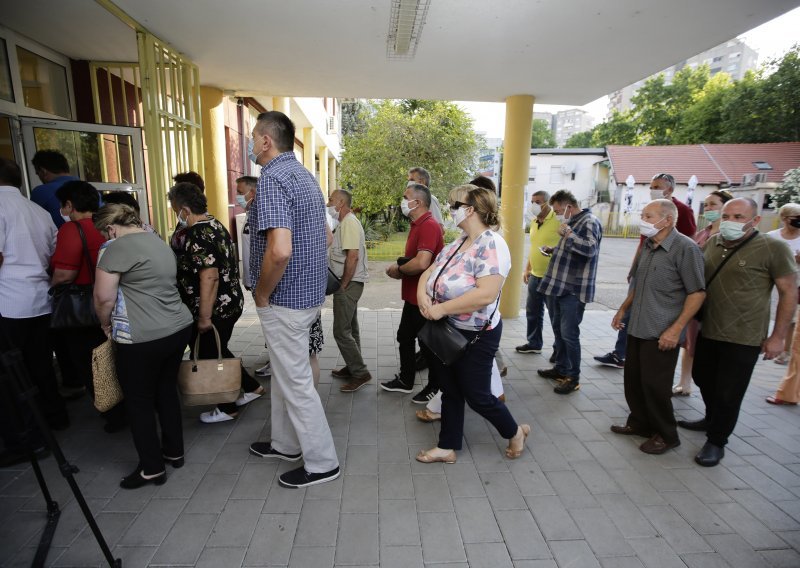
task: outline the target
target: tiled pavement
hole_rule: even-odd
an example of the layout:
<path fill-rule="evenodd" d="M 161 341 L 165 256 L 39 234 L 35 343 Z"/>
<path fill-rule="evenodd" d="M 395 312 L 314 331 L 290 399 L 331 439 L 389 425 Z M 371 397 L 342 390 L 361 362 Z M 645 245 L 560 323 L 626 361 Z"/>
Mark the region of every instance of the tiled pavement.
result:
<path fill-rule="evenodd" d="M 200 408 L 185 409 L 186 467 L 170 472 L 166 485 L 127 491 L 117 488 L 120 477 L 135 468 L 135 456 L 128 432 L 107 436 L 87 400 L 70 403 L 75 426 L 59 437 L 66 455 L 82 470 L 76 477 L 106 537 L 125 567 L 170 565 L 216 567 L 280 565 L 306 568 L 339 566 L 560 567 L 800 567 L 800 409 L 768 406 L 764 401 L 785 369 L 770 362 L 759 362 L 733 438 L 721 466 L 705 470 L 691 461 L 704 439 L 699 433 L 681 432 L 683 445 L 663 456 L 647 456 L 636 448 L 641 439 L 611 435 L 609 425 L 626 417 L 621 371 L 593 366 L 590 356 L 606 352 L 613 342 L 609 311 L 587 311 L 583 326 L 584 364 L 582 390 L 567 397 L 555 395 L 549 382 L 535 377 L 535 369 L 546 365 L 543 355 L 517 355 L 512 347 L 522 342 L 524 318 L 506 322 L 502 348 L 510 369 L 505 384 L 509 407 L 519 422 L 529 422 L 534 428 L 524 455 L 516 462 L 503 458 L 504 441 L 476 414 L 467 412 L 465 448 L 454 465 L 423 465 L 412 459 L 419 449 L 434 446 L 438 427 L 416 421 L 410 397 L 381 391 L 374 382 L 352 395 L 341 394 L 328 372 L 341 362 L 330 332 L 330 310 L 323 317 L 328 342 L 321 356 L 323 397 L 344 473 L 337 481 L 303 490 L 279 488 L 276 475 L 292 467 L 247 455 L 249 442 L 269 437 L 267 397 L 251 404 L 236 422 L 208 426 L 197 423 Z M 29 466 L 0 470 L 0 563 L 4 566 L 29 566 L 45 520 L 43 501 Z M 51 457 L 43 462 L 50 487 L 64 510 L 47 563 L 53 566 L 103 566 L 99 551 Z M 394 335 L 400 315 L 399 311 L 361 311 L 364 355 L 374 376 L 390 379 L 397 364 Z M 231 346 L 252 367 L 262 363 L 263 340 L 252 309 L 241 319 Z M 696 395 L 675 401 L 676 412 L 684 418 L 697 419 L 703 403 Z"/>

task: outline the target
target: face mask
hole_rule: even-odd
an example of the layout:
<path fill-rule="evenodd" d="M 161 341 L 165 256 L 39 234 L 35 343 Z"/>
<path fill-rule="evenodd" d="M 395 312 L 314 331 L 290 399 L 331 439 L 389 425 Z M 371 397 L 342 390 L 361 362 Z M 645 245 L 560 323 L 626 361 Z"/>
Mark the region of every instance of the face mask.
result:
<path fill-rule="evenodd" d="M 538 217 L 538 216 L 541 212 L 541 206 L 537 203 L 530 203 L 528 206 L 528 213 L 530 217 Z"/>
<path fill-rule="evenodd" d="M 664 195 L 662 190 L 652 190 L 651 188 L 650 192 L 651 202 L 652 200 L 661 199 L 667 199 Z"/>
<path fill-rule="evenodd" d="M 466 217 L 466 207 L 461 207 L 457 209 L 450 209 L 450 213 L 456 226 L 460 225 L 464 221 Z"/>
<path fill-rule="evenodd" d="M 180 211 L 177 215 L 177 227 L 184 227 L 187 225 L 187 221 L 185 220 L 181 217 Z"/>
<path fill-rule="evenodd" d="M 252 162 L 257 164 L 257 160 L 260 155 L 264 150 L 262 149 L 258 154 L 254 154 L 253 152 L 254 148 L 254 140 L 250 139 L 248 146 L 248 156 L 249 158 Z"/>
<path fill-rule="evenodd" d="M 71 220 L 71 218 L 67 215 L 65 215 L 61 214 L 61 218 L 65 221 L 63 222 L 70 222 Z"/>
<path fill-rule="evenodd" d="M 800 228 L 800 219 L 799 219 L 795 218 L 797 219 L 792 219 L 789 224 L 793 227 L 796 228 Z"/>
<path fill-rule="evenodd" d="M 658 233 L 661 229 L 655 227 L 655 225 L 665 218 L 663 218 L 654 224 L 641 219 L 639 223 L 640 234 L 646 237 L 652 237 Z"/>
<path fill-rule="evenodd" d="M 331 217 L 338 220 L 339 214 L 335 206 L 328 206 L 327 209 L 327 214 Z"/>
<path fill-rule="evenodd" d="M 563 214 L 556 214 L 555 216 L 557 220 L 561 223 L 564 223 L 568 221 L 572 217 L 567 217 L 566 214 L 571 208 L 570 204 L 565 209 Z"/>
<path fill-rule="evenodd" d="M 246 208 L 247 202 L 245 196 L 241 195 L 236 195 L 236 200 L 237 202 L 242 208 Z"/>
<path fill-rule="evenodd" d="M 735 241 L 740 239 L 745 235 L 746 231 L 744 227 L 750 223 L 742 223 L 726 220 L 720 223 L 720 233 L 723 239 L 727 241 Z"/>
<path fill-rule="evenodd" d="M 407 217 L 409 216 L 411 211 L 412 211 L 418 207 L 418 205 L 412 208 L 409 208 L 409 200 L 404 198 L 401 202 L 401 210 L 403 214 Z"/>
<path fill-rule="evenodd" d="M 712 223 L 720 219 L 721 215 L 721 211 L 704 211 L 703 216 L 708 222 Z"/>

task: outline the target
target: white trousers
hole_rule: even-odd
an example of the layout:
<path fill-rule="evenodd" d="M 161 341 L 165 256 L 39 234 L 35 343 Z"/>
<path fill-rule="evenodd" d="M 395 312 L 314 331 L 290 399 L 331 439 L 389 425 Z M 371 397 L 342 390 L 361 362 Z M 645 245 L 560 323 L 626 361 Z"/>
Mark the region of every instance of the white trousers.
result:
<path fill-rule="evenodd" d="M 271 385 L 271 443 L 273 448 L 281 453 L 293 454 L 302 453 L 306 471 L 313 473 L 323 473 L 335 469 L 339 464 L 332 436 L 319 395 L 314 386 L 308 351 L 310 329 L 319 314 L 320 307 L 300 310 L 271 305 L 256 309 L 269 350 L 272 373 Z"/>
<path fill-rule="evenodd" d="M 496 397 L 498 397 L 504 393 L 502 382 L 496 358 L 493 362 L 490 389 L 491 393 Z M 441 414 L 441 402 L 442 392 L 440 389 L 433 398 L 427 403 L 426 407 L 429 411 L 437 414 Z"/>

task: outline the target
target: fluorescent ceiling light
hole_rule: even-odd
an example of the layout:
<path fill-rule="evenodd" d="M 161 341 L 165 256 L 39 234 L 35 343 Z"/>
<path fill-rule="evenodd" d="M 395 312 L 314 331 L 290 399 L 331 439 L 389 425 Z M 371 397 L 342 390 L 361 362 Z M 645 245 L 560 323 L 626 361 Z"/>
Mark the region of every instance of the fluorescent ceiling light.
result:
<path fill-rule="evenodd" d="M 430 0 L 391 0 L 390 24 L 387 39 L 387 58 L 392 59 L 413 59 L 430 4 Z"/>

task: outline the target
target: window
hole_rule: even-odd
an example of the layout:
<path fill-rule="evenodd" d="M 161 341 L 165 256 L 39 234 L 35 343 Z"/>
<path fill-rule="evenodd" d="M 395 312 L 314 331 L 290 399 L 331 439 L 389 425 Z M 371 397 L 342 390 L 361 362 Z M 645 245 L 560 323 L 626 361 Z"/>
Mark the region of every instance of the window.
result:
<path fill-rule="evenodd" d="M 735 53 L 730 53 L 728 56 L 729 59 L 736 59 L 741 58 L 742 54 L 741 52 L 733 52 Z"/>
<path fill-rule="evenodd" d="M 712 62 L 714 62 L 714 63 L 722 61 L 723 57 L 721 56 L 718 56 L 714 57 Z"/>
<path fill-rule="evenodd" d="M 0 99 L 8 101 L 13 103 L 15 101 L 14 97 L 9 63 L 6 42 L 3 38 L 0 38 Z"/>
<path fill-rule="evenodd" d="M 731 64 L 725 69 L 728 71 L 734 71 L 738 69 L 738 64 Z"/>
<path fill-rule="evenodd" d="M 535 181 L 537 171 L 537 167 L 532 165 L 529 169 L 529 181 Z"/>
<path fill-rule="evenodd" d="M 563 173 L 560 165 L 554 165 L 550 167 L 550 184 L 559 184 L 563 183 Z"/>
<path fill-rule="evenodd" d="M 713 75 L 720 72 L 723 69 L 720 67 L 714 67 L 710 69 L 710 74 Z"/>
<path fill-rule="evenodd" d="M 751 163 L 755 166 L 758 170 L 771 170 L 773 169 L 771 165 L 767 162 L 763 161 L 755 161 Z"/>
<path fill-rule="evenodd" d="M 17 45 L 17 55 L 22 85 L 23 97 L 25 106 L 51 114 L 71 119 L 72 115 L 70 106 L 66 68 Z"/>

